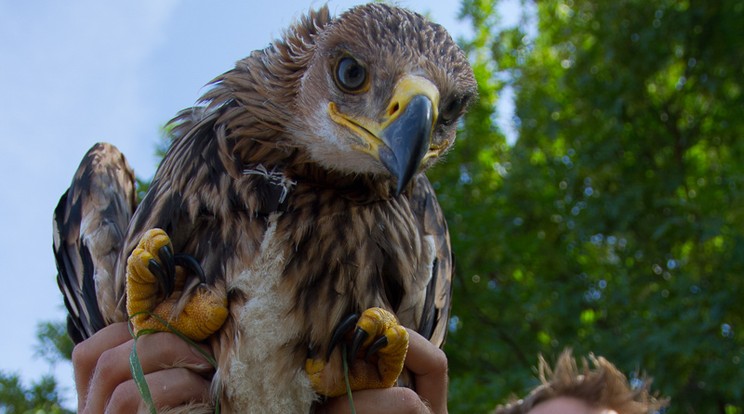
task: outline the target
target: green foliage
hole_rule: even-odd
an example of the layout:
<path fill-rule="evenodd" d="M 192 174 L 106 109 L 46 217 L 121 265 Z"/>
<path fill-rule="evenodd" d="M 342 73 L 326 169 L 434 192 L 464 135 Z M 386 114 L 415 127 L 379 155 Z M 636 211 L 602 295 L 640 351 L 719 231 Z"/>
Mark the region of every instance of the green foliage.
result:
<path fill-rule="evenodd" d="M 58 386 L 55 380 L 52 376 L 44 376 L 37 382 L 32 383 L 28 388 L 22 384 L 19 376 L 15 374 L 7 374 L 0 371 L 0 412 L 8 414 L 67 414 L 72 412 L 61 407 L 62 400 L 59 394 Z"/>
<path fill-rule="evenodd" d="M 64 322 L 51 322 L 47 321 L 37 324 L 37 337 L 36 354 L 44 359 L 51 365 L 62 360 L 70 361 L 74 344 L 68 335 Z"/>
<path fill-rule="evenodd" d="M 744 355 L 744 312 L 740 304 L 744 296 L 744 136 L 744 24 L 744 4 L 737 1 L 698 2 L 663 0 L 627 0 L 617 1 L 547 0 L 536 3 L 538 35 L 529 39 L 522 27 L 499 27 L 494 1 L 464 0 L 462 11 L 474 24 L 475 36 L 466 46 L 480 83 L 481 102 L 470 112 L 450 160 L 431 173 L 450 224 L 457 264 L 452 330 L 447 349 L 451 365 L 450 409 L 454 412 L 486 412 L 512 394 L 523 395 L 536 384 L 533 368 L 539 352 L 551 358 L 570 345 L 578 355 L 593 352 L 607 357 L 629 375 L 640 368 L 656 379 L 653 387 L 673 400 L 669 412 L 740 412 L 744 404 L 742 359 Z M 498 95 L 507 83 L 515 87 L 519 140 L 510 148 L 493 122 Z"/>
<path fill-rule="evenodd" d="M 49 375 L 45 376 L 26 387 L 18 374 L 0 372 L 0 413 L 9 414 L 66 414 L 72 412 L 62 407 L 62 398 L 59 387 L 53 376 Z M 51 365 L 71 359 L 73 344 L 68 335 L 64 322 L 42 322 L 37 325 L 37 334 L 36 354 L 44 359 Z"/>

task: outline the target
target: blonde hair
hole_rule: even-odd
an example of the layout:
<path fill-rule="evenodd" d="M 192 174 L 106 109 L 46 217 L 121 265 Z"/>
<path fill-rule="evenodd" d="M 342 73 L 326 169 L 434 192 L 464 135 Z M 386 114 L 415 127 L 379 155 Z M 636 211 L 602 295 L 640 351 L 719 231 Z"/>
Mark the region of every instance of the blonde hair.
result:
<path fill-rule="evenodd" d="M 595 408 L 611 409 L 621 414 L 646 414 L 655 412 L 666 405 L 667 401 L 657 399 L 649 393 L 650 379 L 642 378 L 639 387 L 631 387 L 626 377 L 611 363 L 604 358 L 590 354 L 588 358 L 582 358 L 582 369 L 580 370 L 576 361 L 573 357 L 570 348 L 562 352 L 553 370 L 541 355 L 539 359 L 538 371 L 541 384 L 533 390 L 523 399 L 504 406 L 497 407 L 493 414 L 514 414 L 527 413 L 538 404 L 556 397 L 574 397 Z"/>

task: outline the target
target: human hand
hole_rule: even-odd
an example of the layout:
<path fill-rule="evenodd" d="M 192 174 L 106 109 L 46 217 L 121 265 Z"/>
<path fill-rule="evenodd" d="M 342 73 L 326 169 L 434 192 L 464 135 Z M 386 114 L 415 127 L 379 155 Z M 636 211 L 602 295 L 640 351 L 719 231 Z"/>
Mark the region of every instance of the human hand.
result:
<path fill-rule="evenodd" d="M 448 365 L 445 353 L 413 330 L 408 329 L 409 335 L 409 346 L 405 361 L 405 366 L 414 376 L 416 390 L 402 387 L 362 390 L 352 393 L 355 409 L 361 413 L 434 414 L 447 414 L 447 373 Z M 341 414 L 350 413 L 349 398 L 345 395 L 328 400 L 317 412 L 324 414 Z"/>
<path fill-rule="evenodd" d="M 143 401 L 131 377 L 129 358 L 133 342 L 126 323 L 117 323 L 104 328 L 89 339 L 77 345 L 73 351 L 73 362 L 78 399 L 78 413 L 115 412 L 134 412 L 143 406 Z M 168 333 L 155 333 L 138 338 L 138 355 L 155 404 L 158 408 L 178 406 L 190 402 L 208 401 L 210 380 L 213 370 L 204 357 L 175 335 Z M 359 412 L 441 414 L 447 413 L 447 359 L 442 351 L 415 332 L 409 330 L 409 348 L 404 365 L 415 378 L 417 391 L 402 387 L 358 391 L 353 394 L 355 405 Z M 347 396 L 342 396 L 328 401 L 319 412 L 326 413 L 346 413 L 350 411 Z"/>
<path fill-rule="evenodd" d="M 75 346 L 72 356 L 76 387 L 78 395 L 78 413 L 125 413 L 136 412 L 145 405 L 131 376 L 129 357 L 134 343 L 126 322 L 121 322 L 107 326 L 88 339 Z M 179 406 L 191 402 L 205 402 L 209 400 L 210 377 L 214 373 L 214 369 L 200 353 L 173 333 L 160 332 L 141 336 L 137 341 L 137 351 L 155 406 L 159 408 Z"/>

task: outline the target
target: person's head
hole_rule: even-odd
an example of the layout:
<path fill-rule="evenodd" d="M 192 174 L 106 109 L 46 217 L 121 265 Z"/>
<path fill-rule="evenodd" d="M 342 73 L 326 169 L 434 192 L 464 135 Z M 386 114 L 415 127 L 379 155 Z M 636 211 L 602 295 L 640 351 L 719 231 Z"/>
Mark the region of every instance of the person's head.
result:
<path fill-rule="evenodd" d="M 583 357 L 581 370 L 569 350 L 565 350 L 552 370 L 543 357 L 539 358 L 539 377 L 542 383 L 528 394 L 525 398 L 507 405 L 498 407 L 493 414 L 646 414 L 654 412 L 666 404 L 660 401 L 649 394 L 648 389 L 651 381 L 643 380 L 638 387 L 631 387 L 626 378 L 613 364 L 601 357 L 589 356 L 589 361 Z"/>

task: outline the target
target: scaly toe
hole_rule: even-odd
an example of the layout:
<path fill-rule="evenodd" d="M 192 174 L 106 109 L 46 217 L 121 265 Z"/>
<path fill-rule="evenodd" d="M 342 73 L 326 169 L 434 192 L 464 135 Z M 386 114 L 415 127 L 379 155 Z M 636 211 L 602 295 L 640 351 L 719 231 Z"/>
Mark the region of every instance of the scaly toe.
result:
<path fill-rule="evenodd" d="M 346 391 L 342 370 L 341 353 L 336 353 L 330 358 L 336 346 L 348 337 L 349 332 L 353 329 L 353 336 L 349 339 L 351 352 L 347 355 L 349 370 L 349 384 L 352 391 L 367 389 L 392 387 L 402 371 L 408 345 L 408 331 L 398 323 L 397 318 L 390 312 L 380 308 L 371 308 L 364 311 L 358 319 L 354 316 L 346 317 L 335 330 L 325 359 L 319 358 L 316 353 L 307 359 L 305 368 L 313 387 L 319 394 L 331 397 L 341 395 Z M 370 363 L 372 355 L 378 356 Z M 364 358 L 358 356 L 363 352 Z"/>
<path fill-rule="evenodd" d="M 184 269 L 197 275 L 201 283 L 206 281 L 205 274 L 198 261 L 191 256 L 184 254 L 175 254 L 168 235 L 161 229 L 152 229 L 146 232 L 127 261 L 127 310 L 131 318 L 135 331 L 150 330 L 160 331 L 174 329 L 194 340 L 200 341 L 205 339 L 221 327 L 228 315 L 226 292 L 214 287 L 210 288 L 203 284 L 188 292 L 190 296 L 184 304 L 179 296 L 187 293 L 182 292 L 186 278 Z"/>

